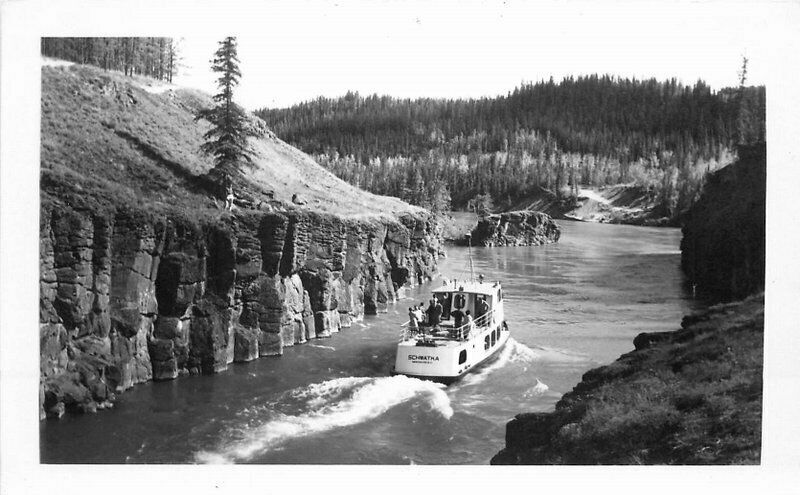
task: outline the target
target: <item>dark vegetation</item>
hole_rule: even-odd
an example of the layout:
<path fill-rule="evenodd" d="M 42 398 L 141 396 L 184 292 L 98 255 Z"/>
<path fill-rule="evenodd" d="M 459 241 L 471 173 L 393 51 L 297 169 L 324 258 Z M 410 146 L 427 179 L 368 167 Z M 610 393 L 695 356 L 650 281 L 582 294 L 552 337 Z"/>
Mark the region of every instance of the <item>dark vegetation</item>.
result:
<path fill-rule="evenodd" d="M 365 97 L 351 92 L 337 99 L 321 98 L 285 109 L 261 109 L 256 112 L 277 135 L 310 154 L 342 179 L 372 192 L 396 196 L 433 209 L 460 208 L 469 207 L 477 196 L 488 197 L 495 206 L 504 209 L 543 188 L 560 199 L 577 194 L 577 185 L 600 186 L 634 182 L 656 198 L 669 218 L 688 208 L 697 197 L 706 173 L 730 162 L 733 143 L 763 141 L 765 129 L 765 88 L 757 87 L 728 88 L 715 92 L 701 81 L 689 86 L 676 81 L 634 80 L 594 75 L 522 85 L 504 96 L 469 100 L 403 99 L 374 95 Z"/>
<path fill-rule="evenodd" d="M 110 38 L 88 37 L 80 38 L 66 37 L 60 38 L 46 37 L 41 39 L 41 55 L 87 65 L 93 65 L 104 69 L 121 71 L 126 75 L 141 75 L 170 82 L 177 71 L 179 60 L 178 45 L 176 39 L 165 37 L 124 37 Z"/>
<path fill-rule="evenodd" d="M 247 140 L 252 134 L 245 111 L 233 102 L 233 90 L 238 84 L 241 77 L 237 52 L 237 42 L 235 37 L 226 37 L 219 45 L 212 61 L 211 70 L 219 75 L 217 80 L 219 92 L 212 96 L 215 106 L 208 108 L 203 108 L 196 115 L 196 120 L 203 119 L 210 123 L 211 127 L 204 135 L 205 141 L 201 147 L 203 152 L 214 157 L 215 167 L 213 171 L 224 180 L 232 174 L 241 172 L 241 167 L 245 162 L 252 163 L 252 153 Z"/>
<path fill-rule="evenodd" d="M 766 145 L 762 143 L 756 145 L 739 147 L 739 161 L 710 175 L 701 196 L 684 218 L 682 245 L 682 267 L 688 282 L 701 294 L 708 299 L 726 301 L 738 299 L 764 289 L 765 280 L 766 214 Z"/>
<path fill-rule="evenodd" d="M 609 365 L 588 371 L 580 383 L 560 400 L 553 413 L 522 414 L 508 424 L 505 449 L 492 459 L 493 464 L 756 464 L 760 463 L 763 363 L 764 299 L 761 293 L 738 303 L 716 306 L 704 313 L 685 317 L 680 331 L 638 335 L 634 342 L 636 349 Z"/>

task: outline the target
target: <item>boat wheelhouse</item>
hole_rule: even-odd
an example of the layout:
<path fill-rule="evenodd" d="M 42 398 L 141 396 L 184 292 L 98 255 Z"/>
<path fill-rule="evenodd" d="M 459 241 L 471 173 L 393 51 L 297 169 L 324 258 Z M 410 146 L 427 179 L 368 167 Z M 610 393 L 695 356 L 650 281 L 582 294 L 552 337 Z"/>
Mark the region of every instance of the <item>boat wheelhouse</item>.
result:
<path fill-rule="evenodd" d="M 446 280 L 443 284 L 432 291 L 433 300 L 441 306 L 439 318 L 417 323 L 416 327 L 411 321 L 404 324 L 401 339 L 397 346 L 396 362 L 393 373 L 448 383 L 452 383 L 494 356 L 509 338 L 508 327 L 504 319 L 503 292 L 500 282 L 485 282 L 481 280 Z"/>

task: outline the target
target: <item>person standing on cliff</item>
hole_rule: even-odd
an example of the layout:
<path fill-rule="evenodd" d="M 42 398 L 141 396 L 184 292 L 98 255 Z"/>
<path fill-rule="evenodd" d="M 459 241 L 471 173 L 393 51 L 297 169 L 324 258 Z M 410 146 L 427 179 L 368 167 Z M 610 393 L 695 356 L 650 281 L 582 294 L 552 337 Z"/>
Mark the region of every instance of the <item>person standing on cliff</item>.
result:
<path fill-rule="evenodd" d="M 233 206 L 233 202 L 235 198 L 233 192 L 233 187 L 231 183 L 229 182 L 226 188 L 226 200 L 225 209 L 231 211 Z"/>

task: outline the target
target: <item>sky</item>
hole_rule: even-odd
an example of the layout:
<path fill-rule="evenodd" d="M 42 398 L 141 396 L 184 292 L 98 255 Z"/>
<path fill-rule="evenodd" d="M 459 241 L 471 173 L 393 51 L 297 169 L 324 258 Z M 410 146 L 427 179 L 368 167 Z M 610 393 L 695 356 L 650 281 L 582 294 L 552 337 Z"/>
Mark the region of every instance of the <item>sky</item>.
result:
<path fill-rule="evenodd" d="M 798 30 L 797 2 L 653 2 L 637 1 L 591 2 L 475 1 L 463 2 L 331 1 L 252 4 L 236 23 L 223 16 L 221 23 L 180 35 L 184 66 L 176 82 L 213 92 L 215 79 L 208 66 L 218 41 L 228 35 L 237 36 L 243 77 L 235 97 L 246 109 L 284 107 L 321 96 L 336 97 L 352 89 L 363 94 L 386 94 L 398 97 L 478 97 L 505 94 L 524 81 L 597 73 L 628 77 L 668 79 L 674 76 L 686 84 L 702 79 L 715 89 L 737 85 L 743 55 L 748 57 L 749 83 L 765 84 L 775 38 Z"/>

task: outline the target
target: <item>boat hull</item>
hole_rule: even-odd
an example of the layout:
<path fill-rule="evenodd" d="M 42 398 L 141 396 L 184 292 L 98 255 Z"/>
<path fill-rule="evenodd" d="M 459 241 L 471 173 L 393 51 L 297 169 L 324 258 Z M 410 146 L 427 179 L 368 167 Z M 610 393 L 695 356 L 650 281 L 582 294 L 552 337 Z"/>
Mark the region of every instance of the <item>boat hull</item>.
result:
<path fill-rule="evenodd" d="M 399 375 L 403 375 L 423 380 L 431 381 L 448 385 L 455 383 L 468 374 L 478 370 L 488 364 L 494 361 L 499 355 L 500 351 L 506 344 L 510 335 L 508 329 L 501 329 L 500 336 L 497 344 L 483 358 L 469 366 L 460 372 L 455 374 L 446 374 L 432 375 L 420 374 L 404 371 L 397 371 L 394 366 L 391 372 L 391 376 Z"/>

